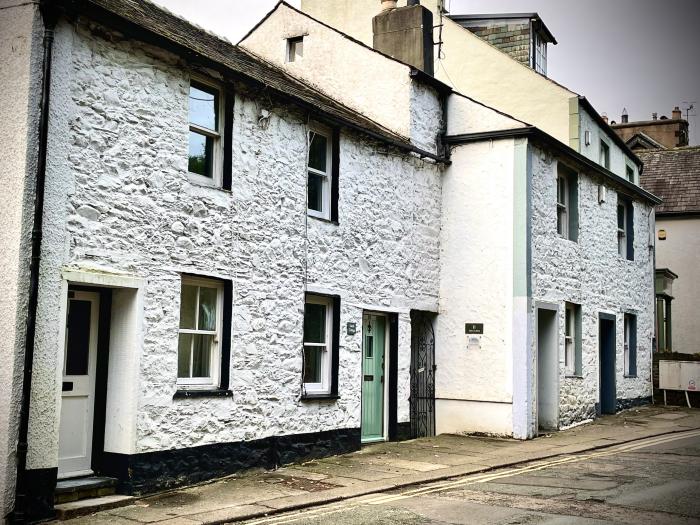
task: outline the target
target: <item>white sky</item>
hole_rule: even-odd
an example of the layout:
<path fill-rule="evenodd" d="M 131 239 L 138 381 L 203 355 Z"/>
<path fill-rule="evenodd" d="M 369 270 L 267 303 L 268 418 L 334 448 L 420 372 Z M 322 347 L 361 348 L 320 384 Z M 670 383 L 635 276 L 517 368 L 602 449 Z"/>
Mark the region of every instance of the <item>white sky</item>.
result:
<path fill-rule="evenodd" d="M 451 14 L 514 12 L 538 12 L 559 43 L 549 47 L 548 76 L 588 98 L 599 112 L 608 114 L 611 120 L 619 121 L 623 106 L 628 110 L 630 121 L 650 119 L 653 111 L 670 117 L 672 108 L 677 105 L 684 109 L 690 101 L 695 103 L 697 117 L 691 116 L 691 144 L 700 144 L 700 0 L 447 0 Z M 154 0 L 159 4 L 204 28 L 226 38 L 235 43 L 276 4 L 276 0 Z M 289 0 L 290 4 L 300 7 L 300 0 Z"/>

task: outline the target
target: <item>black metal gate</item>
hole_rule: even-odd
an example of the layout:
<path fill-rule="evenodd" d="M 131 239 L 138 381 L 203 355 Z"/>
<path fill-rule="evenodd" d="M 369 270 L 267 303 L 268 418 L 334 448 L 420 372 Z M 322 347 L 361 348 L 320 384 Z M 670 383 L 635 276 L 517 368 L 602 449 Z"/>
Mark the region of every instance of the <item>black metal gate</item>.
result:
<path fill-rule="evenodd" d="M 411 432 L 412 438 L 435 436 L 435 339 L 433 325 L 434 314 L 413 311 L 411 315 L 411 327 L 412 331 L 411 344 L 411 378 L 410 411 Z"/>

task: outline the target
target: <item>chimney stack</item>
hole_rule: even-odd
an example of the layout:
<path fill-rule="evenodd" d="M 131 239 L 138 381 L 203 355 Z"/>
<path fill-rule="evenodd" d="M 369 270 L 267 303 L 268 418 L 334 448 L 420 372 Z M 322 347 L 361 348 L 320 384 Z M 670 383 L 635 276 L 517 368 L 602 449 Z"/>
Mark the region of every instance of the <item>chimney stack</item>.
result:
<path fill-rule="evenodd" d="M 653 112 L 652 115 L 652 120 L 655 121 L 657 120 L 658 116 L 659 115 L 655 112 Z"/>
<path fill-rule="evenodd" d="M 623 110 L 621 117 L 621 123 L 628 123 L 628 113 L 625 107 Z"/>
<path fill-rule="evenodd" d="M 397 1 L 381 0 L 383 11 L 373 18 L 373 45 L 374 49 L 421 70 L 430 75 L 434 75 L 433 34 L 433 17 L 432 12 L 420 4 L 419 0 L 410 0 L 407 6 L 396 8 Z"/>
<path fill-rule="evenodd" d="M 602 113 L 604 114 L 601 114 L 601 116 L 605 123 L 608 124 L 608 117 L 606 113 Z"/>
<path fill-rule="evenodd" d="M 682 119 L 682 113 L 679 107 L 677 106 L 673 109 L 672 113 L 672 117 L 674 120 L 678 120 Z"/>

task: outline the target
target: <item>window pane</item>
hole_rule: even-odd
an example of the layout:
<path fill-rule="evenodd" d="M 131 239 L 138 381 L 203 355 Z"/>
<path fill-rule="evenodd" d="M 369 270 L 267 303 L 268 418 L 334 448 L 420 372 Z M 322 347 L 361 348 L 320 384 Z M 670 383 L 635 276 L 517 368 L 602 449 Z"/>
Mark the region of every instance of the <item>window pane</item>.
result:
<path fill-rule="evenodd" d="M 303 383 L 321 383 L 321 367 L 323 347 L 304 347 L 304 362 Z"/>
<path fill-rule="evenodd" d="M 618 223 L 618 229 L 621 230 L 625 230 L 625 206 L 623 205 L 618 205 L 617 211 Z"/>
<path fill-rule="evenodd" d="M 212 178 L 213 138 L 190 131 L 189 140 L 188 172 L 195 173 L 207 177 Z"/>
<path fill-rule="evenodd" d="M 566 326 L 565 329 L 565 335 L 570 337 L 573 336 L 572 310 L 570 308 L 566 308 L 565 321 Z"/>
<path fill-rule="evenodd" d="M 210 370 L 211 352 L 214 336 L 210 335 L 195 334 L 193 337 L 192 376 L 196 378 L 206 377 L 210 377 Z"/>
<path fill-rule="evenodd" d="M 304 343 L 325 343 L 326 331 L 326 306 L 321 304 L 306 303 L 305 307 L 304 328 Z"/>
<path fill-rule="evenodd" d="M 558 207 L 557 212 L 557 230 L 558 234 L 563 235 L 565 230 L 564 226 L 565 222 L 565 209 L 561 207 Z"/>
<path fill-rule="evenodd" d="M 200 287 L 199 317 L 198 322 L 198 329 L 212 331 L 216 330 L 216 314 L 217 290 L 213 288 Z"/>
<path fill-rule="evenodd" d="M 315 211 L 322 212 L 323 210 L 323 177 L 317 174 L 309 173 L 308 176 L 308 208 Z"/>
<path fill-rule="evenodd" d="M 88 373 L 91 320 L 91 301 L 71 300 L 67 323 L 66 360 L 65 369 L 67 375 L 87 375 Z"/>
<path fill-rule="evenodd" d="M 316 169 L 320 171 L 326 172 L 327 160 L 327 138 L 320 134 L 311 131 L 310 136 L 309 163 L 308 162 L 309 167 Z"/>
<path fill-rule="evenodd" d="M 214 131 L 218 131 L 218 100 L 217 91 L 211 88 L 198 85 L 198 86 L 191 85 L 189 96 L 189 118 L 191 123 L 207 128 Z"/>
<path fill-rule="evenodd" d="M 178 378 L 190 378 L 190 359 L 192 343 L 192 334 L 179 334 L 178 351 Z"/>
<path fill-rule="evenodd" d="M 303 38 L 289 39 L 289 52 L 288 61 L 293 62 L 298 59 L 303 57 Z"/>
<path fill-rule="evenodd" d="M 196 307 L 197 287 L 195 286 L 183 284 L 181 290 L 180 321 L 180 328 L 187 329 L 195 329 L 195 313 Z"/>
<path fill-rule="evenodd" d="M 371 335 L 367 335 L 365 341 L 365 350 L 366 348 L 365 357 L 368 358 L 373 358 L 373 336 Z"/>

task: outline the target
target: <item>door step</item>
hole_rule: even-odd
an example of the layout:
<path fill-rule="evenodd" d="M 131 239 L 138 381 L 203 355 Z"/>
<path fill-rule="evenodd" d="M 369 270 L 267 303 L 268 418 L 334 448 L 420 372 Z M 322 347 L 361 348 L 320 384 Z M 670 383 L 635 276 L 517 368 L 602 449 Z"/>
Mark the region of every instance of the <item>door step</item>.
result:
<path fill-rule="evenodd" d="M 85 477 L 59 480 L 56 486 L 54 498 L 54 504 L 60 504 L 73 502 L 90 498 L 97 498 L 105 496 L 113 496 L 116 492 L 117 479 L 108 477 L 89 476 Z"/>
<path fill-rule="evenodd" d="M 54 505 L 57 520 L 67 520 L 105 510 L 127 505 L 135 499 L 133 496 L 119 495 L 109 495 L 101 497 L 84 499 Z"/>

